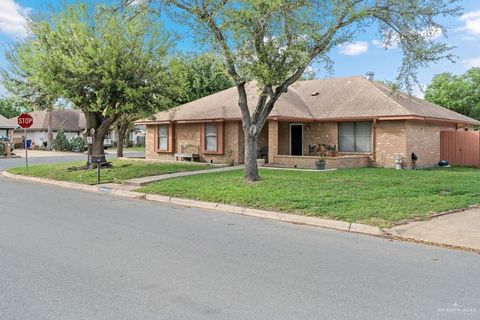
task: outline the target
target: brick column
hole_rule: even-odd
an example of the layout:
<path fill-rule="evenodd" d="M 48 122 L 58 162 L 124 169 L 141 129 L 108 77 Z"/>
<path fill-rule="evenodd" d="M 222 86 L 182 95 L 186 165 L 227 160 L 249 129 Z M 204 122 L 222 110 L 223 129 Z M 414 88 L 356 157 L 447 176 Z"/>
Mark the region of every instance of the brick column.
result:
<path fill-rule="evenodd" d="M 272 120 L 271 119 L 268 123 L 268 154 L 269 164 L 274 164 L 274 156 L 278 155 L 278 121 Z"/>

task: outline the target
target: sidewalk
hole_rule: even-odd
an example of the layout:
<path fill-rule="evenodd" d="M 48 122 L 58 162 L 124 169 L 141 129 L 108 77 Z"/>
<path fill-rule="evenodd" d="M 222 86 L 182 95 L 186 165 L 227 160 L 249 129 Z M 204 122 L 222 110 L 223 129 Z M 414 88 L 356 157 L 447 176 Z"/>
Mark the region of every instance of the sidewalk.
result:
<path fill-rule="evenodd" d="M 480 208 L 467 209 L 467 210 L 444 215 L 425 221 L 414 222 L 392 228 L 386 231 L 391 234 L 398 237 L 411 239 L 434 243 L 480 250 Z"/>
<path fill-rule="evenodd" d="M 230 166 L 228 167 L 224 167 L 212 169 L 201 170 L 193 171 L 179 172 L 175 173 L 151 176 L 127 180 L 123 182 L 124 185 L 137 186 L 137 187 L 146 185 L 147 184 L 158 181 L 175 178 L 195 175 L 211 173 L 218 172 L 222 172 L 242 169 L 244 166 Z"/>

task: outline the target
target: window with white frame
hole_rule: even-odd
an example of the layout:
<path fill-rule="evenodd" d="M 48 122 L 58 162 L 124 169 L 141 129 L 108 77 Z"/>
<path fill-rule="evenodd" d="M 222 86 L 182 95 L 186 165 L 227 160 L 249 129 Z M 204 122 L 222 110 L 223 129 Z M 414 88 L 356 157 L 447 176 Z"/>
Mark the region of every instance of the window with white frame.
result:
<path fill-rule="evenodd" d="M 205 125 L 205 150 L 208 151 L 217 151 L 217 124 L 215 123 L 208 123 L 206 124 Z"/>
<path fill-rule="evenodd" d="M 343 122 L 339 124 L 338 128 L 339 134 L 339 152 L 371 152 L 372 122 Z"/>
<path fill-rule="evenodd" d="M 168 125 L 159 125 L 158 128 L 158 150 L 168 150 Z"/>

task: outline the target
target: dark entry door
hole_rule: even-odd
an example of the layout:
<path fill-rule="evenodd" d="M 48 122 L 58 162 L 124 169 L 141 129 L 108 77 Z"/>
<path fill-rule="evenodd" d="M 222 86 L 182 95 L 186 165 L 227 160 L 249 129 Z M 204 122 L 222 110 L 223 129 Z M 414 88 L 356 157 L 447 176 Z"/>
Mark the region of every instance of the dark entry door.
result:
<path fill-rule="evenodd" d="M 290 154 L 293 155 L 299 156 L 303 155 L 303 127 L 301 124 L 297 125 L 293 123 L 290 127 Z"/>

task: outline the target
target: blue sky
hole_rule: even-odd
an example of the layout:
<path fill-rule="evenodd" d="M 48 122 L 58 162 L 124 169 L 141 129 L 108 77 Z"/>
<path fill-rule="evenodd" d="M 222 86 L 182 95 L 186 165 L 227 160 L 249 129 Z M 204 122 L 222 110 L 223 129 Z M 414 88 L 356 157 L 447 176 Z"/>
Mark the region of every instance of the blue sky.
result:
<path fill-rule="evenodd" d="M 439 39 L 457 47 L 453 52 L 458 57 L 455 64 L 445 60 L 433 65 L 428 68 L 420 71 L 419 78 L 423 84 L 428 84 L 435 74 L 443 72 L 464 73 L 469 67 L 480 67 L 480 0 L 463 0 L 464 13 L 463 17 L 448 18 L 441 21 L 448 29 L 448 38 L 439 35 Z M 374 71 L 376 79 L 385 80 L 394 80 L 400 65 L 401 55 L 399 48 L 392 48 L 385 50 L 379 43 L 374 31 L 369 31 L 357 36 L 354 42 L 348 45 L 334 49 L 331 56 L 334 62 L 334 76 L 364 75 L 368 71 Z M 13 41 L 22 37 L 24 33 L 23 25 L 25 16 L 32 12 L 46 9 L 50 4 L 57 5 L 63 1 L 45 0 L 0 0 L 0 67 L 5 65 L 3 54 L 4 47 Z M 194 51 L 197 47 L 191 38 L 186 37 L 177 43 L 177 49 L 183 51 Z M 176 25 L 170 21 L 165 21 L 165 26 L 170 29 L 178 31 L 185 31 L 185 28 Z M 324 71 L 318 70 L 317 77 L 321 78 L 325 76 Z M 90 0 L 94 3 L 98 3 L 102 1 Z M 5 91 L 0 87 L 0 95 Z M 417 89 L 415 94 L 422 95 Z M 107 0 L 107 2 L 114 2 L 117 0 Z"/>

